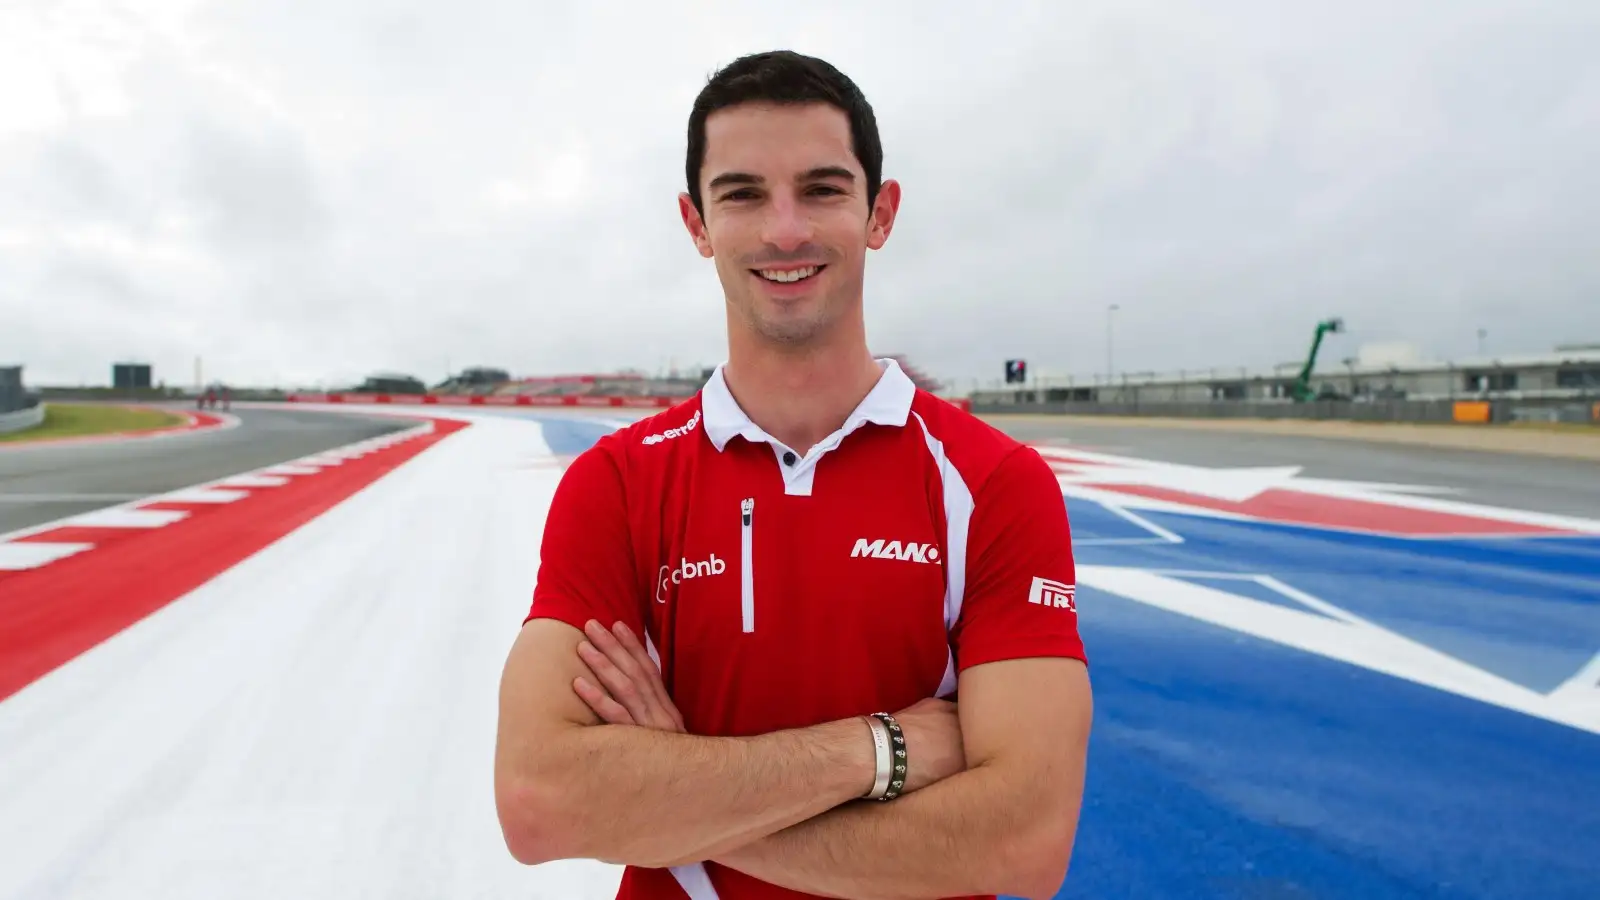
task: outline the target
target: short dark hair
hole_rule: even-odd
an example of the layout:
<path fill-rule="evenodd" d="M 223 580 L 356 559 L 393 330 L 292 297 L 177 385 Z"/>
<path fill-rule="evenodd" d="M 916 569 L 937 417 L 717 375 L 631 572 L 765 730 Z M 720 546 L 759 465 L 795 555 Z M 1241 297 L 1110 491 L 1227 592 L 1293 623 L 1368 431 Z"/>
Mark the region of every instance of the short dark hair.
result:
<path fill-rule="evenodd" d="M 870 210 L 881 187 L 883 152 L 874 112 L 858 85 L 832 65 L 823 60 L 790 51 L 780 50 L 743 56 L 714 73 L 697 96 L 690 114 L 688 126 L 686 173 L 689 194 L 698 213 L 704 214 L 699 180 L 706 152 L 705 122 L 717 110 L 749 102 L 786 104 L 827 103 L 846 113 L 851 129 L 854 154 L 863 168 L 867 183 L 867 203 Z"/>

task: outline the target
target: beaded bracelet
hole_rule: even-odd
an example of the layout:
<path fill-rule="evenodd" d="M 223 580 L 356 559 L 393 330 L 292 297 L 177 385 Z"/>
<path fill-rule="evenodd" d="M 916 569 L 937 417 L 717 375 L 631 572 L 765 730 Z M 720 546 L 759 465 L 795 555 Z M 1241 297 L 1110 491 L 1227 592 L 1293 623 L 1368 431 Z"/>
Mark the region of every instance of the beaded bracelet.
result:
<path fill-rule="evenodd" d="M 885 712 L 878 712 L 868 717 L 869 725 L 873 726 L 878 752 L 878 778 L 872 791 L 867 795 L 867 799 L 886 801 L 894 799 L 901 794 L 905 783 L 907 767 L 906 745 L 901 728 L 893 716 Z M 878 736 L 886 732 L 888 743 L 884 744 Z"/>

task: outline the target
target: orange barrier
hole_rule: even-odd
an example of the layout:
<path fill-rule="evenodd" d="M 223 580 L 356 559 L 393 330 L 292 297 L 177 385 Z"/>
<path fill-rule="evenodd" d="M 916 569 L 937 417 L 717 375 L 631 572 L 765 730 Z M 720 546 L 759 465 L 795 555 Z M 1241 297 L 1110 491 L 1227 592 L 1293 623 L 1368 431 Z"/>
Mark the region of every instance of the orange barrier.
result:
<path fill-rule="evenodd" d="M 285 398 L 288 402 L 414 405 L 615 408 L 648 408 L 665 409 L 685 401 L 689 397 L 581 395 L 449 395 L 427 394 L 422 395 L 362 393 L 294 393 Z M 964 410 L 971 411 L 971 401 L 967 398 L 954 398 L 947 401 Z"/>
<path fill-rule="evenodd" d="M 1480 401 L 1458 401 L 1454 403 L 1453 412 L 1454 421 L 1461 423 L 1488 423 L 1491 419 L 1491 403 Z"/>

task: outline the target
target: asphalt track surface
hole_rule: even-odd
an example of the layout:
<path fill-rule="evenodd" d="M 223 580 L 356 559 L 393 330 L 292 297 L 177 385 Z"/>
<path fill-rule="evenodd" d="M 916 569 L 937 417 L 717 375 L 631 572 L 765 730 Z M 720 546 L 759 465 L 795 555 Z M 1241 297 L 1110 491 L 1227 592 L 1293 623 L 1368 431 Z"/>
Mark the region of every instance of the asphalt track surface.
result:
<path fill-rule="evenodd" d="M 1491 505 L 1571 515 L 1600 516 L 1600 462 L 1340 439 L 1107 424 L 1066 423 L 1042 417 L 993 416 L 985 419 L 1014 437 L 1032 442 L 1054 442 L 1102 452 L 1212 468 L 1301 465 L 1307 476 L 1434 486 L 1455 490 L 1453 498 Z"/>
<path fill-rule="evenodd" d="M 230 412 L 240 420 L 238 427 L 151 439 L 79 444 L 19 446 L 0 449 L 0 534 L 279 463 L 402 429 L 407 423 L 392 419 L 297 410 L 234 407 Z"/>
<path fill-rule="evenodd" d="M 1096 717 L 1082 819 L 1065 897 L 1592 898 L 1600 877 L 1600 728 L 1580 728 L 1418 680 L 1419 667 L 1454 682 L 1492 677 L 1541 698 L 1600 669 L 1600 537 L 1421 538 L 1143 509 L 1133 518 L 1077 494 L 1069 498 L 1079 565 L 1078 606 L 1095 685 Z M 498 665 L 525 603 L 530 501 L 547 495 L 557 469 L 533 465 L 538 443 L 560 457 L 579 452 L 613 426 L 600 417 L 529 415 L 539 432 L 498 422 L 469 429 L 170 609 L 129 640 L 87 657 L 42 689 L 0 708 L 0 737 L 41 734 L 37 759 L 69 763 L 12 779 L 13 840 L 35 839 L 24 874 L 85 886 L 101 878 L 108 896 L 130 896 L 185 873 L 196 887 L 239 896 L 417 895 L 416 884 L 456 884 L 451 896 L 532 896 L 535 877 L 504 860 L 483 785 Z M 996 420 L 1019 438 L 1203 467 L 1302 466 L 1306 476 L 1459 488 L 1450 498 L 1521 510 L 1596 517 L 1595 467 L 1551 460 L 1336 441 Z M 392 428 L 322 412 L 239 412 L 267 432 L 305 428 L 321 439 L 253 457 L 230 456 L 212 478 L 356 440 L 372 430 L 329 434 L 325 427 Z M 598 900 L 606 889 L 555 889 L 561 866 L 543 873 L 546 895 Z M 136 494 L 192 484 L 208 476 L 188 469 L 173 482 L 138 482 Z M 1337 655 L 1361 644 L 1379 648 L 1380 663 Z M 76 808 L 84 828 L 50 813 Z M 60 481 L 52 489 L 85 492 L 84 484 Z"/>

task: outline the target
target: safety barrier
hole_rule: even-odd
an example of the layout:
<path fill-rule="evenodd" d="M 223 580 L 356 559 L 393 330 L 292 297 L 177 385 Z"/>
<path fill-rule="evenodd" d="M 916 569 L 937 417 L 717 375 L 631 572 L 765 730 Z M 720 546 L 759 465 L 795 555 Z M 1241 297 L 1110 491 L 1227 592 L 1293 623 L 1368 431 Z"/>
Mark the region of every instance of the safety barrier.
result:
<path fill-rule="evenodd" d="M 668 408 L 689 398 L 685 397 L 644 396 L 548 395 L 487 395 L 327 393 L 293 393 L 284 398 L 289 402 L 322 403 L 467 406 L 646 408 Z"/>
<path fill-rule="evenodd" d="M 1034 413 L 1085 416 L 1215 419 L 1220 418 L 1333 420 L 1416 423 L 1456 421 L 1457 409 L 1451 401 L 1382 400 L 1373 402 L 1317 401 L 1305 403 L 1219 400 L 1215 401 L 1102 403 L 1074 401 L 1050 402 L 978 402 L 974 407 L 981 414 Z M 1509 418 L 1504 409 L 1492 406 L 1488 411 L 1489 422 Z"/>
<path fill-rule="evenodd" d="M 37 403 L 31 407 L 8 413 L 0 414 L 0 434 L 16 432 L 41 425 L 45 417 L 45 406 L 41 403 Z"/>
<path fill-rule="evenodd" d="M 481 395 L 345 393 L 294 393 L 284 396 L 286 402 L 334 404 L 365 404 L 518 407 L 560 407 L 666 409 L 690 399 L 686 396 L 544 395 Z M 971 401 L 965 398 L 945 398 L 951 403 L 964 410 L 971 410 Z"/>
<path fill-rule="evenodd" d="M 1317 401 L 1302 403 L 1275 401 L 1108 402 L 1104 403 L 1076 401 L 1036 402 L 1008 399 L 1004 402 L 976 402 L 972 408 L 980 414 L 1046 414 L 1075 416 L 1198 419 L 1336 420 L 1354 422 L 1492 424 L 1525 421 L 1600 423 L 1600 403 L 1580 402 L 1531 402 L 1506 399 L 1480 400 L 1429 400 Z"/>

